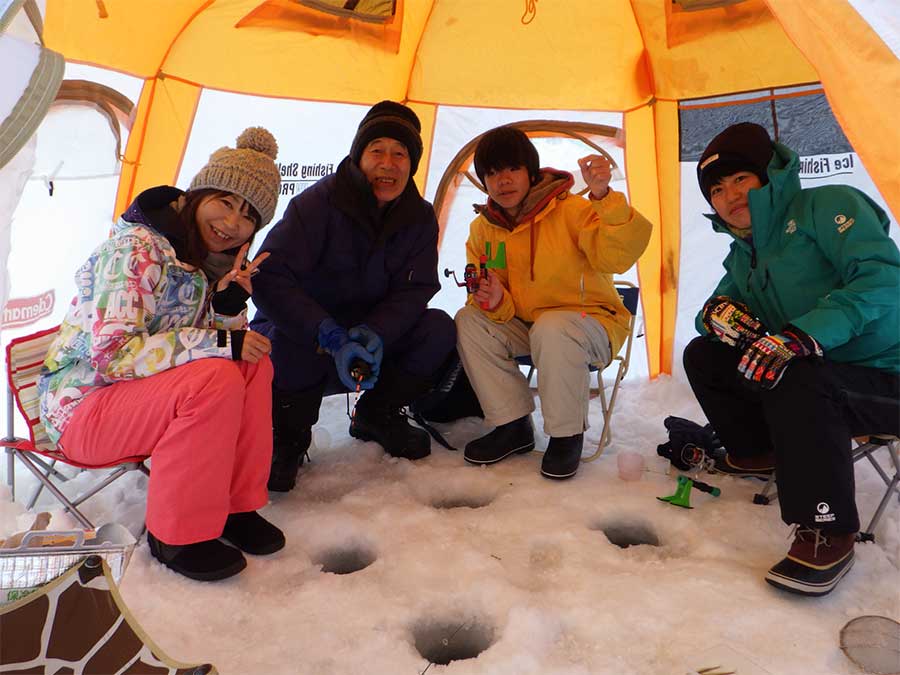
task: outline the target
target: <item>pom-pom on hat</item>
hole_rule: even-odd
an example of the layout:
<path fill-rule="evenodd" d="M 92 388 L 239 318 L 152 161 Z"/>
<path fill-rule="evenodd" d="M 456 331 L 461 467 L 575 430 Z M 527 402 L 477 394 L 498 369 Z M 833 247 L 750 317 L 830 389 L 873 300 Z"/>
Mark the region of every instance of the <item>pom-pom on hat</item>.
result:
<path fill-rule="evenodd" d="M 406 106 L 390 100 L 384 100 L 374 105 L 366 114 L 359 126 L 351 146 L 350 155 L 352 161 L 358 166 L 362 155 L 367 145 L 375 139 L 385 137 L 394 139 L 402 143 L 409 153 L 411 165 L 410 175 L 415 175 L 423 150 L 423 145 L 421 137 L 421 124 L 415 112 Z"/>
<path fill-rule="evenodd" d="M 210 188 L 232 193 L 245 199 L 260 214 L 259 230 L 273 219 L 280 188 L 280 173 L 274 161 L 278 151 L 278 145 L 272 134 L 262 127 L 251 127 L 244 130 L 237 139 L 235 148 L 223 147 L 212 153 L 208 162 L 192 180 L 189 190 Z"/>
<path fill-rule="evenodd" d="M 707 201 L 711 203 L 709 190 L 722 178 L 741 171 L 748 171 L 757 175 L 763 185 L 768 183 L 767 168 L 773 154 L 773 143 L 766 129 L 758 124 L 747 122 L 743 122 L 729 126 L 715 137 L 708 145 L 699 159 L 697 167 L 697 175 L 701 190 Z"/>

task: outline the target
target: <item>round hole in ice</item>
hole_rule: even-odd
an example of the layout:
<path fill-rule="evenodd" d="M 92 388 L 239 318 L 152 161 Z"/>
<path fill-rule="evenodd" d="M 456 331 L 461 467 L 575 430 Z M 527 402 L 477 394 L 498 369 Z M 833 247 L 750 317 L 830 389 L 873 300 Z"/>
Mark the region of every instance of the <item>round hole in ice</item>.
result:
<path fill-rule="evenodd" d="M 493 626 L 479 619 L 462 617 L 457 620 L 447 620 L 437 621 L 426 619 L 412 629 L 413 644 L 421 656 L 433 664 L 446 665 L 453 661 L 475 658 L 494 643 L 495 633 Z"/>
<path fill-rule="evenodd" d="M 377 558 L 375 551 L 370 547 L 362 545 L 356 545 L 339 548 L 332 548 L 324 551 L 314 558 L 314 563 L 322 565 L 323 572 L 337 574 L 348 574 L 362 570 L 372 564 Z"/>
<path fill-rule="evenodd" d="M 601 530 L 612 544 L 624 549 L 633 546 L 643 545 L 660 546 L 660 540 L 653 527 L 649 522 L 632 519 L 624 519 L 607 521 L 591 528 Z"/>
<path fill-rule="evenodd" d="M 493 500 L 492 496 L 485 494 L 478 495 L 474 494 L 458 494 L 454 495 L 447 495 L 435 496 L 430 503 L 433 508 L 440 509 L 469 508 L 474 509 L 483 507 L 489 505 Z"/>

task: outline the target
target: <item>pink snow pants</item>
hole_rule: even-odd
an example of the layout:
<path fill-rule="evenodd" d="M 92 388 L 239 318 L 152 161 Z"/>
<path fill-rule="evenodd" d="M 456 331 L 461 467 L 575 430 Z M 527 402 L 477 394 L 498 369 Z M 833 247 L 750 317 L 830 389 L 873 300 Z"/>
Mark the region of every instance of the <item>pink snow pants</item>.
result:
<path fill-rule="evenodd" d="M 218 358 L 207 358 L 194 361 L 146 378 L 118 382 L 90 393 L 77 407 L 58 444 L 68 458 L 87 464 L 101 464 L 132 456 L 152 457 L 147 502 L 146 527 L 161 541 L 175 546 L 219 538 L 228 514 L 257 510 L 268 502 L 267 484 L 272 452 L 271 387 L 273 368 L 268 357 L 255 364 Z"/>

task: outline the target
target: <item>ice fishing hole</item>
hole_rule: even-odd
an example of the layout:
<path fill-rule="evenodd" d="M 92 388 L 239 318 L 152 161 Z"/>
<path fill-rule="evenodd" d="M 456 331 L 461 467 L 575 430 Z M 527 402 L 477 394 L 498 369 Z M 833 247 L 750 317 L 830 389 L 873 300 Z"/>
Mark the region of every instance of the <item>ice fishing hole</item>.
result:
<path fill-rule="evenodd" d="M 431 664 L 446 665 L 453 661 L 475 658 L 494 643 L 495 633 L 493 626 L 474 618 L 457 620 L 438 621 L 426 620 L 411 630 L 415 648 Z"/>
<path fill-rule="evenodd" d="M 323 572 L 342 575 L 359 571 L 369 566 L 378 558 L 373 548 L 363 545 L 357 545 L 340 548 L 332 548 L 322 552 L 313 560 L 317 564 L 321 564 Z"/>
<path fill-rule="evenodd" d="M 631 519 L 626 519 L 615 521 L 608 521 L 591 527 L 590 529 L 601 530 L 612 544 L 624 549 L 633 546 L 643 545 L 660 546 L 660 540 L 653 527 L 649 522 Z"/>
<path fill-rule="evenodd" d="M 433 508 L 440 509 L 469 508 L 474 509 L 481 508 L 490 504 L 493 500 L 493 496 L 485 494 L 479 495 L 468 495 L 461 494 L 457 495 L 449 495 L 437 496 L 432 499 L 431 504 Z"/>

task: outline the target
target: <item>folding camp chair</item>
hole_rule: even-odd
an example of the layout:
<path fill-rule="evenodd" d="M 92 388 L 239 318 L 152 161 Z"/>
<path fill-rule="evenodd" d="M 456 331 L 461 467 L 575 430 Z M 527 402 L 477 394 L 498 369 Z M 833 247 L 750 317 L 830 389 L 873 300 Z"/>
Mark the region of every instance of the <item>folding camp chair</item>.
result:
<path fill-rule="evenodd" d="M 597 448 L 591 455 L 581 460 L 586 462 L 595 460 L 611 442 L 612 436 L 611 419 L 620 384 L 627 373 L 633 344 L 639 298 L 639 288 L 630 282 L 623 280 L 615 280 L 614 284 L 626 308 L 630 314 L 628 326 L 628 335 L 624 348 L 624 354 L 617 354 L 605 368 L 609 368 L 614 362 L 618 363 L 610 394 L 607 401 L 604 381 L 600 367 L 591 364 L 588 371 L 597 373 L 598 389 L 603 419 L 603 427 Z M 531 356 L 516 357 L 516 361 L 521 365 L 528 366 L 527 381 L 531 382 L 535 369 Z"/>
<path fill-rule="evenodd" d="M 146 457 L 128 457 L 113 463 L 98 465 L 86 465 L 67 459 L 52 443 L 39 417 L 39 400 L 37 384 L 46 353 L 58 330 L 53 328 L 12 340 L 6 349 L 8 384 L 7 419 L 7 435 L 0 442 L 7 452 L 7 477 L 12 497 L 15 500 L 15 461 L 16 457 L 40 481 L 26 508 L 32 509 L 44 487 L 87 529 L 95 529 L 93 523 L 76 507 L 131 470 L 139 470 L 149 476 L 149 470 L 145 464 Z M 57 462 L 85 470 L 114 469 L 101 477 L 75 500 L 69 499 L 56 483 L 69 480 L 68 476 L 56 469 Z M 28 424 L 29 439 L 16 437 L 14 429 L 15 405 Z"/>
<path fill-rule="evenodd" d="M 870 462 L 885 484 L 886 490 L 867 527 L 859 533 L 859 541 L 874 541 L 874 530 L 892 495 L 896 493 L 900 499 L 900 448 L 900 439 L 890 435 L 872 435 L 868 437 L 857 440 L 857 446 L 853 449 L 852 454 L 854 463 L 865 457 Z M 776 482 L 776 477 L 774 472 L 761 491 L 753 496 L 753 501 L 757 504 L 768 504 L 778 498 L 770 496 Z M 872 455 L 881 449 L 885 449 L 893 467 L 893 476 L 889 475 Z"/>

